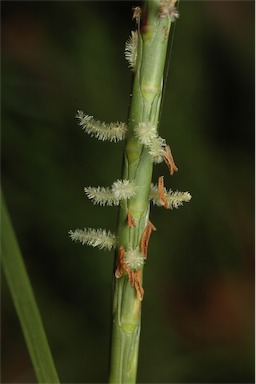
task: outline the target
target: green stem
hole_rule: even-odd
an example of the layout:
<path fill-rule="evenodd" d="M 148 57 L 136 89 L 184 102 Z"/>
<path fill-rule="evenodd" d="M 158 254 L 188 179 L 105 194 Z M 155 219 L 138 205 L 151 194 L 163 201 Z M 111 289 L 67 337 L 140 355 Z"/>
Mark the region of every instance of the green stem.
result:
<path fill-rule="evenodd" d="M 42 322 L 37 306 L 32 289 L 23 260 L 12 226 L 2 194 L 1 201 L 1 214 L 2 234 L 1 251 L 3 268 L 12 297 L 21 325 L 25 339 L 33 365 L 37 379 L 39 383 L 59 383 L 59 381 L 44 330 Z"/>
<path fill-rule="evenodd" d="M 149 222 L 149 204 L 148 199 L 152 173 L 153 163 L 147 149 L 139 144 L 134 134 L 134 128 L 141 122 L 147 122 L 158 126 L 159 113 L 162 96 L 163 76 L 171 22 L 171 17 L 167 15 L 163 17 L 159 17 L 159 0 L 150 0 L 145 3 L 140 24 L 138 26 L 138 52 L 134 72 L 133 89 L 128 124 L 128 138 L 125 146 L 124 155 L 123 179 L 134 180 L 138 188 L 135 197 L 120 205 L 118 224 L 118 236 L 119 246 L 135 249 L 139 247 L 143 232 Z M 113 323 L 110 377 L 109 382 L 119 384 L 136 382 L 141 316 L 141 301 L 138 297 L 134 288 L 130 285 L 127 274 L 115 280 L 113 307 Z M 127 227 L 127 208 L 136 222 L 136 227 Z"/>

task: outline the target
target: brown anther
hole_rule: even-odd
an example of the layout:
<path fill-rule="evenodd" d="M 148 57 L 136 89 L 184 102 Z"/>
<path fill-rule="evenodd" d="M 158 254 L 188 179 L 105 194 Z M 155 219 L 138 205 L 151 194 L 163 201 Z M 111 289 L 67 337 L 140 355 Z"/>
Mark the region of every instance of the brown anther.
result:
<path fill-rule="evenodd" d="M 117 279 L 121 277 L 125 271 L 128 276 L 128 279 L 131 286 L 132 287 L 134 287 L 136 291 L 137 297 L 140 301 L 142 301 L 144 294 L 144 290 L 142 286 L 142 270 L 133 271 L 132 269 L 128 267 L 124 260 L 125 251 L 123 246 L 120 246 L 118 250 L 118 264 L 117 268 L 115 272 L 115 276 Z"/>
<path fill-rule="evenodd" d="M 132 287 L 134 287 L 136 291 L 137 297 L 141 302 L 143 299 L 144 294 L 144 290 L 142 286 L 142 270 L 138 270 L 136 271 L 132 271 L 131 277 L 131 279 L 129 275 L 129 281 Z"/>
<path fill-rule="evenodd" d="M 156 227 L 151 223 L 153 222 L 149 221 L 146 227 L 143 232 L 141 239 L 140 246 L 142 254 L 143 255 L 146 260 L 147 258 L 147 253 L 149 241 L 152 231 L 155 231 L 156 229 Z"/>
<path fill-rule="evenodd" d="M 161 203 L 165 208 L 169 208 L 169 205 L 166 196 L 166 191 L 164 187 L 164 178 L 162 175 L 158 180 L 158 186 L 159 198 Z"/>
<path fill-rule="evenodd" d="M 122 276 L 124 272 L 126 272 L 128 276 L 130 284 L 132 285 L 133 278 L 132 275 L 133 271 L 128 267 L 124 260 L 125 251 L 123 246 L 120 246 L 118 250 L 118 264 L 117 268 L 115 272 L 115 276 L 117 279 L 121 277 Z"/>
<path fill-rule="evenodd" d="M 138 24 L 138 22 L 140 18 L 141 13 L 141 9 L 138 5 L 137 7 L 133 7 L 132 9 L 133 13 L 132 20 L 135 19 L 137 24 Z"/>
<path fill-rule="evenodd" d="M 128 278 L 129 282 L 132 287 L 134 286 L 134 271 L 131 269 L 125 264 L 125 270 L 128 276 Z"/>
<path fill-rule="evenodd" d="M 164 159 L 168 167 L 170 174 L 173 175 L 174 173 L 174 172 L 178 171 L 178 169 L 174 161 L 173 154 L 172 156 L 171 150 L 168 144 L 167 146 L 166 144 L 165 153 Z"/>
<path fill-rule="evenodd" d="M 124 254 L 125 252 L 123 246 L 120 246 L 118 250 L 118 264 L 117 268 L 115 272 L 115 276 L 116 278 L 120 278 L 122 276 L 124 269 Z"/>
<path fill-rule="evenodd" d="M 140 301 L 142 301 L 144 296 L 144 290 L 142 286 L 142 271 L 141 269 L 134 272 L 134 286 L 136 291 L 137 297 Z"/>
<path fill-rule="evenodd" d="M 129 210 L 127 208 L 127 223 L 129 228 L 133 227 L 131 226 L 136 227 L 135 219 L 133 217 Z"/>

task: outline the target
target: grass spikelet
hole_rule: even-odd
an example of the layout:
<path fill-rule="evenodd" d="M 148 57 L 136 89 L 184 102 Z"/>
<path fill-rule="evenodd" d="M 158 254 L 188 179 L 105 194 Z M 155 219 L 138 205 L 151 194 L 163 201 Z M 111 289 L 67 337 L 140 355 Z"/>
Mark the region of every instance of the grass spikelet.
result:
<path fill-rule="evenodd" d="M 153 139 L 154 141 L 157 137 L 157 127 L 149 122 L 140 122 L 137 127 L 135 127 L 134 131 L 135 135 L 138 140 L 139 143 L 143 145 L 150 146 Z"/>
<path fill-rule="evenodd" d="M 106 206 L 104 205 L 111 206 L 115 206 L 119 204 L 119 200 L 115 198 L 115 197 L 111 189 L 107 187 L 85 187 L 84 190 L 87 196 L 95 205 L 97 204 L 101 206 Z"/>
<path fill-rule="evenodd" d="M 70 229 L 69 234 L 70 236 L 73 241 L 77 241 L 83 244 L 89 245 L 93 247 L 98 247 L 99 249 L 110 250 L 115 247 L 116 243 L 116 236 L 109 231 L 107 231 L 104 229 L 99 229 L 85 228 L 84 230 L 80 229 L 77 229 L 73 231 L 71 230 Z"/>
<path fill-rule="evenodd" d="M 130 36 L 125 45 L 125 50 L 124 55 L 125 53 L 125 58 L 128 62 L 129 66 L 132 70 L 134 70 L 136 63 L 137 53 L 137 49 L 138 35 L 137 31 L 132 31 Z"/>
<path fill-rule="evenodd" d="M 112 191 L 116 199 L 120 200 L 127 199 L 131 198 L 131 197 L 135 196 L 136 190 L 137 188 L 134 182 L 133 181 L 125 180 L 118 180 L 112 184 Z"/>
<path fill-rule="evenodd" d="M 124 257 L 125 264 L 131 269 L 133 270 L 137 270 L 141 268 L 143 265 L 145 260 L 141 252 L 137 249 L 130 249 L 125 252 Z"/>
<path fill-rule="evenodd" d="M 105 141 L 116 142 L 124 140 L 127 131 L 127 127 L 125 123 L 121 122 L 116 122 L 107 124 L 107 123 L 99 121 L 94 119 L 93 116 L 85 115 L 82 111 L 78 110 L 76 117 L 79 121 L 78 125 L 79 124 L 85 132 L 99 140 Z"/>
<path fill-rule="evenodd" d="M 114 206 L 119 205 L 120 201 L 125 199 L 129 199 L 134 196 L 137 188 L 133 181 L 125 180 L 118 180 L 113 183 L 111 187 L 85 187 L 84 190 L 87 196 L 93 203 L 93 204 L 97 204 L 103 206 L 107 205 L 108 206 Z"/>
<path fill-rule="evenodd" d="M 176 191 L 174 192 L 170 189 L 168 192 L 164 186 L 164 194 L 169 207 L 166 208 L 170 209 L 177 208 L 183 205 L 184 202 L 188 202 L 190 201 L 192 197 L 190 193 L 188 192 L 184 192 Z M 163 206 L 161 198 L 159 193 L 158 186 L 156 185 L 151 184 L 149 198 L 155 206 Z"/>

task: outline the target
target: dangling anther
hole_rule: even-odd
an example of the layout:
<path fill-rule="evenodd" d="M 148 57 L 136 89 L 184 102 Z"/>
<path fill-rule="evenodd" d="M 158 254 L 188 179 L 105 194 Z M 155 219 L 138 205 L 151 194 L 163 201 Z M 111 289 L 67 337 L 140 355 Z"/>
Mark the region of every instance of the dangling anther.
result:
<path fill-rule="evenodd" d="M 174 172 L 178 171 L 178 169 L 174 161 L 173 154 L 172 156 L 171 150 L 169 145 L 166 145 L 165 150 L 165 154 L 164 159 L 166 164 L 167 164 L 170 174 L 173 175 L 174 173 Z"/>
<path fill-rule="evenodd" d="M 147 259 L 147 253 L 149 241 L 152 231 L 156 231 L 156 227 L 153 225 L 151 221 L 149 221 L 146 227 L 143 232 L 141 239 L 140 245 L 141 249 L 141 252 L 145 259 Z"/>
<path fill-rule="evenodd" d="M 142 286 L 142 271 L 141 269 L 134 272 L 133 279 L 134 277 L 134 286 L 136 291 L 137 297 L 140 301 L 142 301 L 144 296 L 144 290 Z"/>
<path fill-rule="evenodd" d="M 136 227 L 135 219 L 134 218 L 128 209 L 127 210 L 127 223 L 129 228 L 134 227 Z"/>
<path fill-rule="evenodd" d="M 123 246 L 120 246 L 118 250 L 118 264 L 117 268 L 115 272 L 115 276 L 117 279 L 121 277 L 123 273 L 124 269 L 124 254 L 125 252 Z"/>
<path fill-rule="evenodd" d="M 158 186 L 159 198 L 161 203 L 165 208 L 169 208 L 169 205 L 166 196 L 166 191 L 164 187 L 164 178 L 162 175 L 158 180 Z"/>

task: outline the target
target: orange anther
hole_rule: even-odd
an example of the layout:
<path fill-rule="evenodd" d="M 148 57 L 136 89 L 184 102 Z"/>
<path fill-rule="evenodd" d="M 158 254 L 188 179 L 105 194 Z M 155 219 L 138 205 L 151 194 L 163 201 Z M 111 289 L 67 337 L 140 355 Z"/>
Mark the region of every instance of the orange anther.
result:
<path fill-rule="evenodd" d="M 134 286 L 137 294 L 137 298 L 141 301 L 143 300 L 144 294 L 144 290 L 142 286 L 142 270 L 137 270 L 139 271 L 134 272 Z"/>
<path fill-rule="evenodd" d="M 146 227 L 143 232 L 141 239 L 140 245 L 141 249 L 141 251 L 145 259 L 147 259 L 147 253 L 149 241 L 152 231 L 155 231 L 156 229 L 156 227 L 151 223 L 153 222 L 149 221 Z"/>
<path fill-rule="evenodd" d="M 116 278 L 120 278 L 122 276 L 124 268 L 124 254 L 125 252 L 123 246 L 120 246 L 118 250 L 118 264 L 117 268 L 115 272 L 115 276 Z"/>
<path fill-rule="evenodd" d="M 128 279 L 131 286 L 132 287 L 134 287 L 136 291 L 137 297 L 140 301 L 142 301 L 144 294 L 144 290 L 142 286 L 142 269 L 135 271 L 128 267 L 124 260 L 125 251 L 123 246 L 120 246 L 118 250 L 118 264 L 117 268 L 115 272 L 115 276 L 117 279 L 121 277 L 122 276 L 124 272 L 128 275 Z"/>
<path fill-rule="evenodd" d="M 165 153 L 164 159 L 168 167 L 170 174 L 173 175 L 175 171 L 178 171 L 178 169 L 174 161 L 173 154 L 172 156 L 171 150 L 168 144 L 167 146 L 166 144 Z"/>
<path fill-rule="evenodd" d="M 169 208 L 169 205 L 166 196 L 166 192 L 164 186 L 164 178 L 162 175 L 158 180 L 158 186 L 159 198 L 161 203 L 165 208 Z"/>
<path fill-rule="evenodd" d="M 135 219 L 133 217 L 129 210 L 127 208 L 127 223 L 129 228 L 133 227 L 131 226 L 136 227 Z"/>

